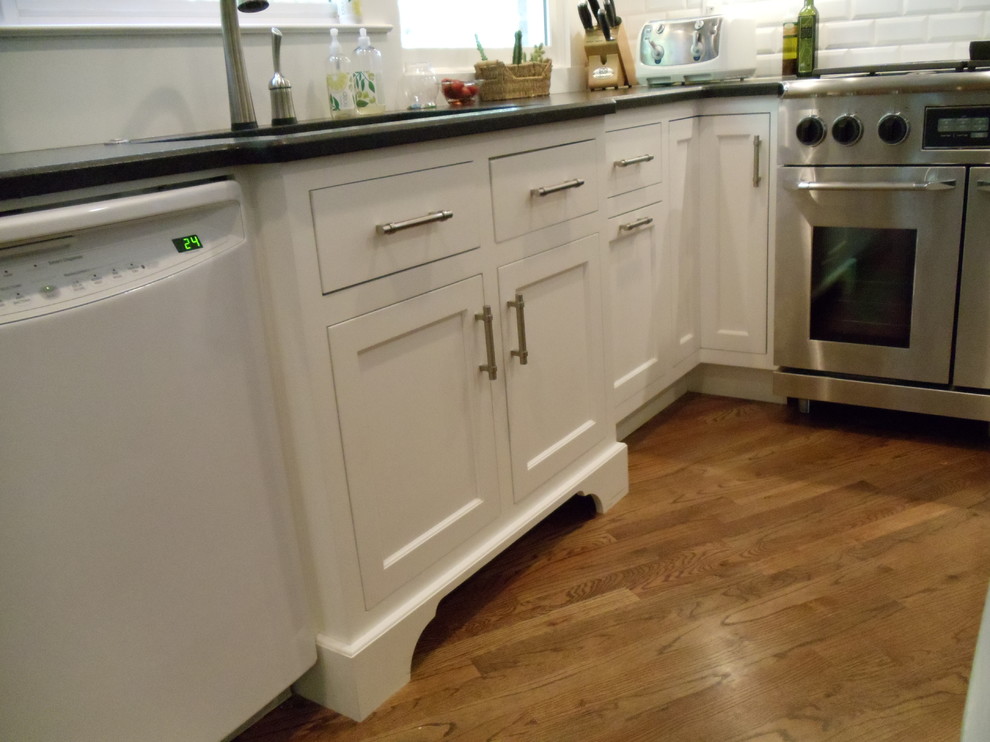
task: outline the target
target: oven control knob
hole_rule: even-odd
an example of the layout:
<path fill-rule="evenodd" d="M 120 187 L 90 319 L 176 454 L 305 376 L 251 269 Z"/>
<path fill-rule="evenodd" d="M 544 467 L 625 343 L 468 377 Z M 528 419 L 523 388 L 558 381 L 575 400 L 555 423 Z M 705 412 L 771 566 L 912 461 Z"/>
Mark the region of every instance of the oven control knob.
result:
<path fill-rule="evenodd" d="M 878 134 L 881 140 L 888 144 L 894 145 L 902 143 L 908 136 L 910 129 L 909 124 L 905 118 L 899 114 L 889 114 L 882 117 L 878 123 Z"/>
<path fill-rule="evenodd" d="M 808 116 L 799 121 L 796 128 L 796 137 L 800 143 L 809 146 L 815 146 L 821 143 L 825 138 L 827 131 L 825 124 L 818 116 Z"/>
<path fill-rule="evenodd" d="M 832 128 L 832 137 L 839 143 L 847 146 L 852 145 L 858 142 L 862 136 L 863 132 L 863 126 L 860 120 L 854 115 L 847 114 L 841 116 L 834 121 Z"/>

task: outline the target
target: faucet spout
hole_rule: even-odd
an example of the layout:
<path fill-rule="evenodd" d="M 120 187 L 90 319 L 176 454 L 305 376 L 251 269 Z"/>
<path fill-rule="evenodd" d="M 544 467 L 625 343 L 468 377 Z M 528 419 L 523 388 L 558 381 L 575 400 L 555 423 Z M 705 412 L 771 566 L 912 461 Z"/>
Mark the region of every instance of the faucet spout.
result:
<path fill-rule="evenodd" d="M 244 12 L 255 12 L 263 10 L 269 6 L 267 0 L 220 0 L 221 22 L 231 122 L 231 130 L 240 130 L 257 128 L 256 117 L 243 59 L 237 10 Z"/>

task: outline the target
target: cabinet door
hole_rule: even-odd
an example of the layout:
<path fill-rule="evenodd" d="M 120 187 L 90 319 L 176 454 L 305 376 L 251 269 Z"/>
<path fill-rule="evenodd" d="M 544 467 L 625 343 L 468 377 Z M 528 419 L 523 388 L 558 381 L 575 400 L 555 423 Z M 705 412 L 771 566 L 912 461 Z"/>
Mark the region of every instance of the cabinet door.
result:
<path fill-rule="evenodd" d="M 513 485 L 518 501 L 603 439 L 606 433 L 606 413 L 598 235 L 593 235 L 499 268 L 499 276 Z M 523 338 L 527 357 L 519 355 Z M 522 312 L 517 306 L 521 298 Z"/>
<path fill-rule="evenodd" d="M 957 338 L 953 383 L 961 386 L 990 389 L 990 296 L 987 289 L 990 284 L 990 184 L 990 168 L 972 168 L 968 190 L 967 214 L 960 287 Z"/>
<path fill-rule="evenodd" d="M 670 309 L 674 324 L 674 362 L 680 362 L 700 349 L 700 313 L 699 294 L 700 290 L 699 255 L 700 246 L 698 196 L 700 184 L 698 118 L 672 120 L 668 129 L 668 160 L 670 167 L 668 206 L 671 270 L 675 280 L 671 296 Z"/>
<path fill-rule="evenodd" d="M 400 585 L 414 577 L 497 516 L 499 511 L 491 381 L 478 367 L 486 362 L 485 329 L 476 317 L 485 302 L 480 275 L 330 327 L 328 331 L 348 486 L 366 604 L 370 608 Z"/>
<path fill-rule="evenodd" d="M 767 353 L 767 296 L 770 176 L 767 165 L 769 156 L 770 114 L 751 114 L 706 116 L 702 118 L 701 142 L 704 161 L 701 170 L 701 211 L 704 215 L 701 231 L 702 348 L 760 354 Z"/>
<path fill-rule="evenodd" d="M 607 277 L 611 315 L 612 363 L 614 402 L 618 405 L 663 376 L 671 368 L 670 315 L 667 303 L 669 299 L 669 275 L 663 251 L 665 230 L 663 204 L 658 203 L 610 219 Z"/>

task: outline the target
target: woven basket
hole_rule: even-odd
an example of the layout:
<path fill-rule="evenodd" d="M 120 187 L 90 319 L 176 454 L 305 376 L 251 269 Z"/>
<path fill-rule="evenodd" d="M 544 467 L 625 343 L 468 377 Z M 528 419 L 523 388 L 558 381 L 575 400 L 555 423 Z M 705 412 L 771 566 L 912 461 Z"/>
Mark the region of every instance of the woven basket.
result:
<path fill-rule="evenodd" d="M 549 95 L 552 61 L 548 60 L 541 62 L 532 62 L 515 65 L 505 65 L 501 60 L 479 62 L 475 64 L 476 79 L 484 81 L 478 93 L 482 101 L 493 101 L 544 96 Z"/>

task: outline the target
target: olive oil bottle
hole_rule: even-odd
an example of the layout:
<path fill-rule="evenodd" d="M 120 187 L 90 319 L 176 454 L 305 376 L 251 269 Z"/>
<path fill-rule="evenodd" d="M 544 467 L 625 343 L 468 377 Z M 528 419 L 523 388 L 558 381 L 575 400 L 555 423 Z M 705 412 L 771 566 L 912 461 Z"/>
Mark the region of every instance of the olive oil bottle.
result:
<path fill-rule="evenodd" d="M 814 0 L 805 0 L 804 6 L 799 13 L 798 18 L 797 61 L 797 76 L 802 77 L 811 76 L 817 67 L 818 26 L 818 13 L 814 5 Z"/>

